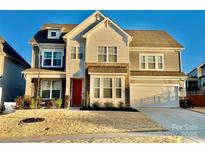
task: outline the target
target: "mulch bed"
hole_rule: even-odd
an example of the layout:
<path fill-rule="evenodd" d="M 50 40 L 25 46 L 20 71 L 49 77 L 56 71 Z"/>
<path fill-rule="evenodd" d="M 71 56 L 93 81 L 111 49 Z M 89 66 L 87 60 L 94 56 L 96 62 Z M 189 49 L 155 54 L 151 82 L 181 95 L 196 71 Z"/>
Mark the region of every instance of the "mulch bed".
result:
<path fill-rule="evenodd" d="M 32 123 L 41 122 L 45 120 L 45 118 L 27 118 L 22 120 L 18 123 L 20 124 L 25 123 Z"/>
<path fill-rule="evenodd" d="M 81 108 L 80 110 L 96 111 L 120 111 L 133 112 L 140 112 L 138 110 L 131 108 Z"/>

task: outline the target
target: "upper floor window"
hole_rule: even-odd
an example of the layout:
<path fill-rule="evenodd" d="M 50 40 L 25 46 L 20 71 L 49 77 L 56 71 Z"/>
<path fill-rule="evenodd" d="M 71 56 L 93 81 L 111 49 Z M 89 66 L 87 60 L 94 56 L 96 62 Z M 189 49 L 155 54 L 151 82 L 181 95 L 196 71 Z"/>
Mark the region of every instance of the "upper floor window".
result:
<path fill-rule="evenodd" d="M 140 54 L 140 69 L 143 70 L 163 70 L 164 68 L 164 56 L 161 54 Z"/>
<path fill-rule="evenodd" d="M 81 47 L 71 47 L 71 59 L 83 59 L 83 48 Z"/>
<path fill-rule="evenodd" d="M 59 39 L 61 34 L 61 30 L 59 29 L 49 29 L 48 32 L 48 37 L 46 38 L 51 39 Z"/>
<path fill-rule="evenodd" d="M 110 47 L 104 46 L 99 46 L 98 49 L 98 62 L 117 62 L 117 47 L 113 46 L 108 46 Z"/>
<path fill-rule="evenodd" d="M 62 51 L 44 51 L 42 57 L 42 67 L 62 67 L 63 59 L 63 55 Z"/>

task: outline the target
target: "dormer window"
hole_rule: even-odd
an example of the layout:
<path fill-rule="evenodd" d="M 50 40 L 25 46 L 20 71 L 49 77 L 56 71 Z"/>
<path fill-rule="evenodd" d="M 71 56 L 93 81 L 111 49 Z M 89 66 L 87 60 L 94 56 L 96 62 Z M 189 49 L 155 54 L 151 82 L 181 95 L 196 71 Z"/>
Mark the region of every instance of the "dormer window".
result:
<path fill-rule="evenodd" d="M 51 36 L 54 37 L 56 37 L 56 32 L 51 32 Z"/>
<path fill-rule="evenodd" d="M 48 39 L 59 39 L 61 35 L 61 30 L 59 29 L 49 29 L 48 32 Z"/>

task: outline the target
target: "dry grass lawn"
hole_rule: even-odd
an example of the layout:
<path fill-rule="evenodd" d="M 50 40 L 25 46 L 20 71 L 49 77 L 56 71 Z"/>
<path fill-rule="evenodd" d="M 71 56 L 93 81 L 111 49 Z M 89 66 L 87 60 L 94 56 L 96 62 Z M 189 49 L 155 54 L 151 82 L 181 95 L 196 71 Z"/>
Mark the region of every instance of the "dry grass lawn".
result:
<path fill-rule="evenodd" d="M 190 110 L 198 112 L 203 113 L 205 114 L 205 107 L 195 107 L 193 108 L 188 109 Z"/>
<path fill-rule="evenodd" d="M 127 137 L 111 138 L 107 138 L 91 139 L 73 140 L 59 140 L 48 142 L 49 143 L 184 143 L 184 141 L 183 137 L 179 136 L 150 136 L 142 137 L 138 136 L 140 137 Z"/>
<path fill-rule="evenodd" d="M 37 123 L 24 124 L 18 123 L 25 118 L 29 118 L 34 116 L 34 110 L 18 110 L 15 112 L 10 114 L 0 115 L 0 139 L 3 138 L 31 137 L 34 136 L 45 136 L 66 135 L 73 135 L 95 133 L 115 133 L 133 131 L 145 131 L 164 130 L 161 126 L 155 122 L 151 120 L 143 114 L 139 112 L 113 112 L 89 111 L 71 111 L 64 109 L 52 109 L 48 110 L 44 109 L 39 109 L 37 112 L 37 116 L 45 119 L 45 121 Z"/>

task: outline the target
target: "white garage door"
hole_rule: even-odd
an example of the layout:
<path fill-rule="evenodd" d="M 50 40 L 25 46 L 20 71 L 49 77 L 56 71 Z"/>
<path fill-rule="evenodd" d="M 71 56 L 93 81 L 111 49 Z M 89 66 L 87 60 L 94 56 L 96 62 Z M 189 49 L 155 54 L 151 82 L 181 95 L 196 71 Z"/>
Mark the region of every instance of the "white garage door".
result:
<path fill-rule="evenodd" d="M 132 85 L 130 91 L 130 96 L 131 96 L 130 100 L 131 104 L 131 107 L 135 108 L 140 107 L 179 107 L 179 102 L 178 87 L 176 86 L 146 86 L 136 85 Z"/>

